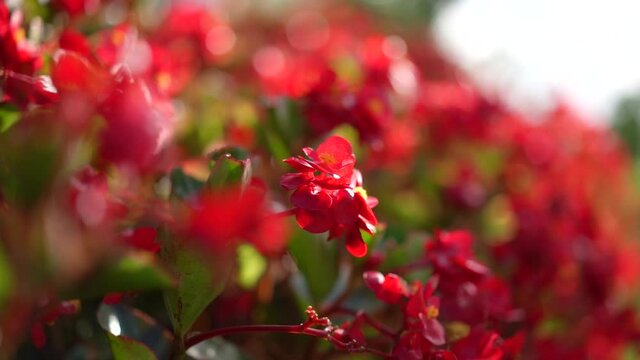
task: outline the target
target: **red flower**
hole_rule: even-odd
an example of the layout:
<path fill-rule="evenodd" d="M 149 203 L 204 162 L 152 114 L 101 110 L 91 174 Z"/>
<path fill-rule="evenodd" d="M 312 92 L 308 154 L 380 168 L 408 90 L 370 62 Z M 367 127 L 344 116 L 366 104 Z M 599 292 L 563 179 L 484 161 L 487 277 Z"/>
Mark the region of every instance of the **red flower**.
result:
<path fill-rule="evenodd" d="M 473 242 L 473 236 L 467 231 L 459 230 L 450 232 L 440 231 L 435 232 L 434 240 L 426 243 L 426 256 L 429 262 L 433 267 L 434 273 L 439 275 L 443 281 L 443 285 L 447 287 L 444 291 L 451 289 L 455 290 L 463 283 L 468 281 L 477 282 L 490 272 L 483 264 L 482 264 L 475 259 L 472 246 Z"/>
<path fill-rule="evenodd" d="M 302 149 L 309 159 L 299 156 L 284 160 L 299 172 L 284 175 L 281 180 L 281 185 L 288 190 L 294 190 L 291 198 L 298 224 L 304 229 L 313 233 L 321 233 L 329 231 L 331 239 L 345 234 L 347 250 L 354 256 L 361 257 L 367 254 L 367 244 L 363 241 L 360 229 L 364 230 L 371 234 L 375 234 L 375 227 L 377 220 L 371 208 L 377 205 L 377 199 L 367 196 L 366 192 L 362 187 L 362 177 L 359 171 L 354 169 L 355 159 L 350 142 L 338 136 L 331 136 L 318 147 L 317 151 L 310 148 Z"/>
<path fill-rule="evenodd" d="M 171 109 L 169 104 L 158 98 L 153 97 L 144 81 L 132 77 L 125 70 L 114 74 L 114 82 L 106 99 L 100 104 L 99 111 L 105 120 L 106 125 L 101 131 L 99 152 L 102 159 L 111 163 L 135 165 L 139 168 L 147 168 L 152 165 L 154 157 L 162 148 L 172 131 Z"/>
<path fill-rule="evenodd" d="M 215 251 L 227 250 L 232 249 L 242 240 L 249 241 L 262 253 L 267 256 L 276 256 L 281 254 L 286 247 L 287 231 L 280 217 L 273 214 L 266 208 L 265 194 L 256 187 L 249 187 L 243 191 L 239 188 L 230 188 L 220 192 L 205 193 L 190 207 L 187 231 L 189 235 Z"/>
<path fill-rule="evenodd" d="M 11 14 L 4 1 L 0 3 L 0 89 L 2 93 L 0 96 L 0 101 L 9 101 L 25 108 L 33 96 L 32 92 L 37 92 L 42 90 L 42 86 L 33 76 L 36 70 L 40 68 L 42 64 L 42 60 L 38 49 L 26 39 L 25 32 L 22 26 L 22 21 L 23 17 L 21 11 L 15 11 Z"/>
<path fill-rule="evenodd" d="M 123 242 L 131 248 L 139 250 L 146 251 L 153 253 L 158 253 L 161 247 L 156 240 L 157 238 L 157 229 L 150 227 L 139 227 L 134 229 L 129 229 L 121 233 L 121 238 Z"/>
<path fill-rule="evenodd" d="M 392 304 L 396 303 L 409 295 L 409 288 L 405 280 L 397 275 L 392 273 L 385 275 L 376 271 L 368 271 L 363 274 L 364 282 L 375 294 L 379 299 L 388 303 Z"/>
<path fill-rule="evenodd" d="M 411 331 L 418 332 L 425 339 L 435 346 L 439 346 L 445 344 L 445 333 L 444 328 L 438 320 L 440 301 L 439 297 L 433 295 L 438 283 L 438 278 L 434 277 L 423 285 L 418 285 L 410 297 L 405 309 L 405 328 Z"/>
<path fill-rule="evenodd" d="M 80 301 L 76 300 L 70 300 L 68 301 L 63 301 L 52 306 L 47 306 L 47 311 L 38 317 L 35 323 L 32 324 L 31 329 L 31 340 L 36 348 L 41 349 L 46 345 L 46 339 L 47 341 L 44 325 L 53 325 L 60 316 L 65 316 L 77 314 L 80 310 Z"/>
<path fill-rule="evenodd" d="M 494 360 L 498 360 L 503 359 L 504 353 L 502 346 L 502 340 L 496 332 L 490 330 L 486 330 L 480 327 L 476 327 L 470 332 L 468 336 L 455 343 L 452 349 L 458 358 L 463 359 Z"/>

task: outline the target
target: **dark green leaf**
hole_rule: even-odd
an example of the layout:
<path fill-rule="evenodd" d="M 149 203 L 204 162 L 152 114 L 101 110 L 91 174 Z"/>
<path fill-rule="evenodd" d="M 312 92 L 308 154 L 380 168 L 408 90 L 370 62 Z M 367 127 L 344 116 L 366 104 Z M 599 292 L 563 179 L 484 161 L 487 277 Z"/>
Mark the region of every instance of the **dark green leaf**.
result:
<path fill-rule="evenodd" d="M 0 246 L 0 313 L 2 312 L 5 302 L 6 298 L 10 295 L 12 284 L 12 280 L 11 269 L 4 254 L 3 250 Z"/>
<path fill-rule="evenodd" d="M 249 159 L 250 155 L 249 151 L 247 149 L 237 146 L 227 146 L 220 149 L 213 151 L 209 156 L 210 159 L 215 161 L 225 157 L 229 155 L 235 159 L 240 160 L 245 160 Z"/>
<path fill-rule="evenodd" d="M 246 186 L 250 180 L 252 171 L 250 159 L 238 160 L 229 153 L 225 153 L 216 155 L 217 160 L 213 160 L 210 165 L 211 169 L 210 175 L 207 181 L 207 185 L 209 188 L 216 189 L 224 188 L 230 185 L 235 185 Z"/>
<path fill-rule="evenodd" d="M 184 337 L 195 321 L 204 310 L 223 290 L 229 275 L 231 267 L 230 256 L 221 256 L 218 261 L 210 261 L 194 250 L 188 248 L 165 246 L 164 255 L 170 263 L 174 265 L 178 283 L 177 289 L 164 292 L 165 302 L 177 337 Z"/>
<path fill-rule="evenodd" d="M 27 139 L 22 142 L 18 138 L 15 142 L 10 139 L 7 144 L 0 144 L 3 150 L 0 156 L 0 182 L 4 196 L 11 203 L 22 207 L 31 208 L 42 198 L 52 184 L 59 155 L 59 148 L 53 143 L 34 138 Z"/>
<path fill-rule="evenodd" d="M 172 195 L 177 197 L 181 199 L 186 199 L 191 197 L 198 193 L 202 188 L 205 184 L 203 182 L 188 175 L 184 173 L 182 169 L 177 168 L 172 171 L 170 175 L 171 185 L 171 189 Z"/>
<path fill-rule="evenodd" d="M 337 256 L 337 246 L 342 245 L 332 242 L 328 242 L 324 239 L 327 235 L 313 236 L 301 231 L 296 231 L 289 244 L 289 250 L 298 268 L 306 281 L 306 284 L 313 298 L 314 302 L 318 302 L 325 298 L 331 291 L 338 275 Z"/>
<path fill-rule="evenodd" d="M 125 305 L 111 305 L 101 304 L 97 312 L 97 321 L 107 334 L 114 358 L 117 360 L 122 359 L 140 359 L 145 360 L 149 359 L 166 358 L 171 351 L 171 346 L 173 338 L 169 332 L 151 317 L 139 310 Z"/>

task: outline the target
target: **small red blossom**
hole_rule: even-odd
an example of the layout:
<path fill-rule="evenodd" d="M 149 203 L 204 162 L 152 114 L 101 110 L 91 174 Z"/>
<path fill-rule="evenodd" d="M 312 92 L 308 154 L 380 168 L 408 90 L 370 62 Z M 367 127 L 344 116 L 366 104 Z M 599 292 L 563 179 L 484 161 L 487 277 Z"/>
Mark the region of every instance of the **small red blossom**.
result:
<path fill-rule="evenodd" d="M 46 345 L 45 325 L 51 325 L 61 316 L 67 316 L 76 314 L 80 311 L 81 305 L 79 300 L 71 300 L 67 301 L 63 301 L 58 304 L 48 308 L 46 312 L 40 316 L 36 322 L 31 327 L 31 340 L 36 348 L 41 349 Z"/>
<path fill-rule="evenodd" d="M 427 242 L 425 246 L 427 259 L 433 268 L 435 273 L 442 278 L 444 287 L 456 288 L 461 284 L 467 281 L 477 281 L 489 273 L 489 270 L 482 264 L 476 260 L 473 254 L 473 237 L 468 231 L 462 230 L 448 232 L 442 231 L 436 231 L 433 241 Z"/>
<path fill-rule="evenodd" d="M 420 333 L 424 339 L 428 341 L 435 346 L 439 346 L 445 344 L 445 331 L 443 325 L 438 321 L 440 302 L 440 298 L 433 295 L 438 284 L 438 277 L 433 277 L 425 284 L 416 286 L 405 307 L 405 328 L 411 331 Z"/>
<path fill-rule="evenodd" d="M 40 50 L 26 38 L 25 31 L 22 26 L 23 15 L 21 11 L 16 11 L 10 12 L 5 2 L 0 2 L 0 90 L 2 90 L 2 94 L 0 94 L 0 102 L 8 101 L 25 108 L 31 100 L 32 93 L 38 85 L 33 75 L 42 66 L 42 59 L 40 55 Z"/>
<path fill-rule="evenodd" d="M 124 293 L 109 293 L 104 296 L 102 301 L 104 304 L 111 305 L 119 304 L 122 300 L 124 296 Z"/>
<path fill-rule="evenodd" d="M 463 359 L 494 360 L 499 360 L 504 358 L 504 352 L 502 348 L 502 340 L 498 333 L 478 327 L 473 329 L 472 329 L 469 335 L 455 343 L 452 349 L 458 358 Z"/>
<path fill-rule="evenodd" d="M 134 249 L 151 252 L 152 253 L 158 253 L 160 250 L 160 244 L 156 241 L 157 237 L 157 229 L 150 227 L 139 227 L 134 229 L 129 229 L 121 233 L 121 238 L 125 244 Z"/>
<path fill-rule="evenodd" d="M 375 293 L 376 297 L 385 302 L 392 304 L 399 302 L 403 298 L 409 296 L 409 288 L 405 280 L 395 274 L 391 273 L 384 275 L 382 273 L 375 271 L 368 271 L 363 274 L 363 278 L 366 285 Z"/>
<path fill-rule="evenodd" d="M 378 204 L 376 198 L 367 196 L 366 192 L 362 187 L 362 177 L 359 171 L 354 168 L 355 159 L 350 142 L 338 136 L 331 136 L 320 145 L 317 150 L 310 148 L 303 149 L 307 158 L 300 156 L 289 158 L 284 161 L 290 165 L 299 172 L 286 174 L 281 179 L 281 184 L 285 189 L 294 190 L 290 200 L 295 207 L 296 220 L 301 228 L 313 233 L 321 233 L 329 231 L 330 239 L 345 235 L 347 249 L 353 256 L 361 257 L 367 254 L 367 244 L 363 241 L 360 229 L 374 235 L 377 219 L 371 208 Z"/>

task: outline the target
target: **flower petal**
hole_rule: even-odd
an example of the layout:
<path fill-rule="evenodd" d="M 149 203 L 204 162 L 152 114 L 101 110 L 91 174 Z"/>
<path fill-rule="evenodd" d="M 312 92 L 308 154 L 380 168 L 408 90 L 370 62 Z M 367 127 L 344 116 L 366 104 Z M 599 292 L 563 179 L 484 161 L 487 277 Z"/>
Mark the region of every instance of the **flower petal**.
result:
<path fill-rule="evenodd" d="M 346 247 L 349 253 L 355 257 L 364 257 L 366 254 L 368 249 L 367 245 L 363 240 L 359 230 L 355 230 L 349 232 L 346 237 Z"/>

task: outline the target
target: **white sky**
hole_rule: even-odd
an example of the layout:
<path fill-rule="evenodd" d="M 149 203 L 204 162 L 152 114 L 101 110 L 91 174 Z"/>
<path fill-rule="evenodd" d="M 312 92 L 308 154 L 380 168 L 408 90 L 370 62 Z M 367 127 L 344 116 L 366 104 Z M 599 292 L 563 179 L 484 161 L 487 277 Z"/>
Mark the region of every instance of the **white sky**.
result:
<path fill-rule="evenodd" d="M 550 100 L 558 95 L 592 116 L 595 121 L 604 121 L 612 112 L 621 95 L 640 89 L 640 0 L 459 0 L 442 12 L 435 26 L 436 35 L 444 51 L 470 73 L 486 89 L 499 89 L 513 106 L 527 112 L 535 111 L 549 106 Z"/>

